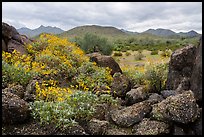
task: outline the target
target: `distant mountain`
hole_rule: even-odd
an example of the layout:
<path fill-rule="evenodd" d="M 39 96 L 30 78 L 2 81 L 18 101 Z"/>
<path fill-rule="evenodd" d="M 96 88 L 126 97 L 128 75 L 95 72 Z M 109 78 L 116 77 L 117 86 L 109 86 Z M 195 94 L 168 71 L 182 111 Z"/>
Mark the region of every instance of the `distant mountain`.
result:
<path fill-rule="evenodd" d="M 42 33 L 48 33 L 55 34 L 59 34 L 65 31 L 61 29 L 60 28 L 48 26 L 46 27 L 42 25 L 40 27 L 32 30 L 33 29 L 25 28 L 26 27 L 22 28 L 16 30 L 21 34 L 25 35 L 29 37 L 34 37 Z"/>
<path fill-rule="evenodd" d="M 116 37 L 124 36 L 129 35 L 124 32 L 114 27 L 110 26 L 106 26 L 90 25 L 84 25 L 86 26 L 82 26 L 76 27 L 74 28 L 64 32 L 58 35 L 58 36 L 63 37 L 68 37 L 72 38 L 76 36 L 80 36 L 78 37 L 85 35 L 86 33 L 90 33 L 105 37 L 109 38 Z"/>
<path fill-rule="evenodd" d="M 121 31 L 126 33 L 129 34 L 140 34 L 138 32 L 134 32 L 125 30 L 126 29 L 121 29 Z"/>
<path fill-rule="evenodd" d="M 146 33 L 155 35 L 164 37 L 168 37 L 172 36 L 179 37 L 183 36 L 184 37 L 196 37 L 202 35 L 192 30 L 188 32 L 181 32 L 177 33 L 173 31 L 172 30 L 159 28 L 159 29 L 154 30 L 156 29 L 149 29 L 141 33 Z"/>
<path fill-rule="evenodd" d="M 174 31 L 168 29 L 164 29 L 160 28 L 158 29 L 154 30 L 156 29 L 149 29 L 141 33 L 147 33 L 159 36 L 165 36 L 165 37 L 177 35 Z"/>
<path fill-rule="evenodd" d="M 185 33 L 183 32 L 177 33 L 181 36 L 188 37 L 196 37 L 200 35 L 202 35 L 198 33 L 193 30 L 190 31 Z"/>

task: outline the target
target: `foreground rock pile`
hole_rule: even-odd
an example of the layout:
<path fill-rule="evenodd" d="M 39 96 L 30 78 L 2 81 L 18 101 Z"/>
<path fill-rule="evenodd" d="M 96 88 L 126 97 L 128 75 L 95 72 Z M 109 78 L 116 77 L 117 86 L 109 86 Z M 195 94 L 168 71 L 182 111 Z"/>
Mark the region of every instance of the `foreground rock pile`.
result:
<path fill-rule="evenodd" d="M 202 101 L 202 70 L 201 68 L 202 64 L 201 60 L 202 56 L 201 52 L 200 52 L 202 45 L 201 41 L 198 47 L 189 46 L 174 52 L 171 57 L 167 85 L 168 89 L 157 93 L 146 92 L 144 87 L 141 86 L 131 89 L 130 81 L 123 74 L 118 64 L 113 65 L 114 59 L 111 64 L 113 69 L 114 79 L 111 89 L 111 93 L 120 100 L 120 104 L 116 107 L 109 104 L 102 103 L 97 106 L 94 118 L 88 121 L 78 121 L 78 124 L 68 128 L 63 132 L 55 128 L 53 124 L 46 127 L 42 127 L 31 118 L 29 108 L 27 103 L 35 99 L 34 93 L 35 93 L 34 83 L 38 80 L 31 81 L 25 89 L 20 85 L 13 86 L 2 89 L 2 123 L 3 121 L 2 134 L 6 135 L 10 134 L 17 135 L 202 135 L 202 107 L 199 102 Z M 97 60 L 97 63 L 103 67 L 108 67 L 109 63 L 100 63 L 104 61 L 103 56 L 98 55 L 92 60 Z M 13 39 L 10 33 L 4 30 L 1 33 L 9 33 L 8 37 L 4 34 L 4 39 L 6 38 Z M 7 39 L 2 41 L 8 43 L 8 39 Z M 5 49 L 9 48 L 5 45 Z"/>

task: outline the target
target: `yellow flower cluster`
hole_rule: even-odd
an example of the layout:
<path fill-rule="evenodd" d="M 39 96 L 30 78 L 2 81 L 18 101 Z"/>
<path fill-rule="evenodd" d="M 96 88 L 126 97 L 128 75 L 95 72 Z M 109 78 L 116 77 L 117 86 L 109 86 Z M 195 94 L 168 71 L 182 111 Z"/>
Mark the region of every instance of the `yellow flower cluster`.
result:
<path fill-rule="evenodd" d="M 42 99 L 46 101 L 64 101 L 69 95 L 73 93 L 73 91 L 69 88 L 61 88 L 56 86 L 56 84 L 57 82 L 53 80 L 48 80 L 50 81 L 43 81 L 42 84 L 38 84 L 40 83 L 36 82 L 36 98 L 37 100 Z"/>
<path fill-rule="evenodd" d="M 3 50 L 2 55 L 3 59 L 6 63 L 10 64 L 18 69 L 24 69 L 26 74 L 30 75 L 29 80 L 33 78 L 33 76 L 38 76 L 44 80 L 41 84 L 37 83 L 36 84 L 37 99 L 44 99 L 52 101 L 62 101 L 67 95 L 72 93 L 73 90 L 91 91 L 99 89 L 102 87 L 106 86 L 107 91 L 109 91 L 111 83 L 113 79 L 110 74 L 111 70 L 110 68 L 102 68 L 97 66 L 95 62 L 89 62 L 89 57 L 85 55 L 83 51 L 74 43 L 69 42 L 67 39 L 62 39 L 55 36 L 47 34 L 42 34 L 36 42 L 29 44 L 25 46 L 28 52 L 28 54 L 23 55 L 15 50 L 11 53 L 5 52 Z M 68 82 L 67 85 L 73 84 L 74 86 L 63 88 L 59 87 L 56 82 L 61 80 Z M 51 81 L 48 80 L 54 78 L 55 82 Z M 87 64 L 91 64 L 88 67 Z M 86 71 L 88 72 L 84 72 L 84 68 Z M 79 70 L 80 67 L 82 71 Z M 83 67 L 87 66 L 87 68 Z"/>
<path fill-rule="evenodd" d="M 25 54 L 21 55 L 19 51 L 14 50 L 12 53 L 4 52 L 3 50 L 2 55 L 2 59 L 6 62 L 13 65 L 17 68 L 21 67 L 25 69 L 27 73 L 28 72 L 31 70 L 30 64 L 31 66 L 30 62 L 31 64 L 32 57 L 28 55 L 23 55 Z"/>

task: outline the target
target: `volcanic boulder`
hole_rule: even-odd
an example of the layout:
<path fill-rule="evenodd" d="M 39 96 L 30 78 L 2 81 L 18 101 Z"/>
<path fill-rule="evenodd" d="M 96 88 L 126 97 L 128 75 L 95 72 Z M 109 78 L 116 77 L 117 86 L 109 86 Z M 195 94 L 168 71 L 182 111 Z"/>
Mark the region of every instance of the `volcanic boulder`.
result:
<path fill-rule="evenodd" d="M 120 67 L 116 61 L 110 56 L 101 55 L 100 53 L 93 53 L 89 54 L 86 54 L 90 57 L 90 61 L 95 62 L 96 62 L 98 66 L 103 67 L 108 67 L 113 70 L 111 72 L 112 77 L 116 72 L 118 72 L 122 73 L 122 71 Z"/>

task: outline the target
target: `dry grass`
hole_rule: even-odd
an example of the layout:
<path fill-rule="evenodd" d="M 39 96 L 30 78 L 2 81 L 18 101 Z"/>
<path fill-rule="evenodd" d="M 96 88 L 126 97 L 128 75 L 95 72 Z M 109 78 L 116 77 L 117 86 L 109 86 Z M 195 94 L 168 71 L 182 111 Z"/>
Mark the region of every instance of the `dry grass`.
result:
<path fill-rule="evenodd" d="M 160 56 L 160 51 L 158 55 L 151 55 L 151 51 L 145 50 L 142 51 L 142 53 L 145 57 L 142 58 L 142 60 L 135 60 L 135 59 L 134 55 L 138 54 L 138 51 L 133 51 L 129 50 L 128 52 L 132 55 L 126 56 L 125 53 L 126 52 L 122 52 L 123 55 L 118 57 L 112 56 L 120 66 L 121 68 L 126 67 L 136 68 L 140 68 L 144 67 L 148 63 L 152 63 L 152 64 L 164 62 L 169 62 L 170 58 L 164 58 Z"/>

